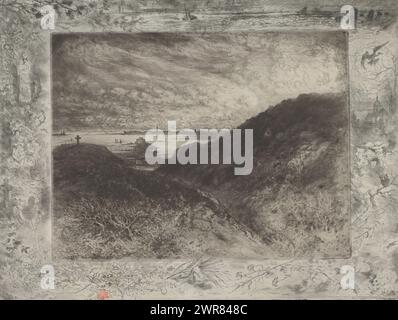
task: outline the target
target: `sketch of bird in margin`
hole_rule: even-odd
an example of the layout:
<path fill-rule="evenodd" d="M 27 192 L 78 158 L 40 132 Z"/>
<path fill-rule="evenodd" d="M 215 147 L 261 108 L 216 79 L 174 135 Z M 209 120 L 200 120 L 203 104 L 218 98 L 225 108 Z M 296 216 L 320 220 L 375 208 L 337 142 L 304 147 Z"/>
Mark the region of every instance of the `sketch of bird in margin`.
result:
<path fill-rule="evenodd" d="M 377 63 L 379 60 L 378 56 L 381 55 L 381 52 L 378 52 L 379 50 L 389 43 L 389 41 L 386 42 L 378 46 L 376 46 L 373 48 L 371 53 L 368 51 L 365 52 L 362 56 L 361 60 L 361 64 L 362 68 L 366 69 L 365 64 L 373 65 Z"/>

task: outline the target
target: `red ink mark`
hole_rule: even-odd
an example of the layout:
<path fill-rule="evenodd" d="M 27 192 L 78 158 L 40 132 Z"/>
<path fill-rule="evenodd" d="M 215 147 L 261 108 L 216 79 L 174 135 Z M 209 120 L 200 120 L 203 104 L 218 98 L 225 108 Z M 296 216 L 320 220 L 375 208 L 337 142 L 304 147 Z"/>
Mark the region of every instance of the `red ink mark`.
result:
<path fill-rule="evenodd" d="M 104 300 L 109 298 L 109 292 L 107 291 L 108 290 L 102 289 L 98 292 L 97 297 L 100 300 Z"/>

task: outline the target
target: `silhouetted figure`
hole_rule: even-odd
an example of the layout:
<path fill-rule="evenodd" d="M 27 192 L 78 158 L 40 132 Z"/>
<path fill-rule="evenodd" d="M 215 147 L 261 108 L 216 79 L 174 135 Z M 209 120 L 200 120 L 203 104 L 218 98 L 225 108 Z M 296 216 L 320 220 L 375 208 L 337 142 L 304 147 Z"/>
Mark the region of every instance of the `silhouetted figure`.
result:
<path fill-rule="evenodd" d="M 378 98 L 378 96 L 377 96 L 375 101 L 373 107 L 375 113 L 379 113 L 381 111 L 382 107 L 382 106 Z"/>
<path fill-rule="evenodd" d="M 188 21 L 197 19 L 197 17 L 191 14 L 189 10 L 187 10 L 187 9 L 184 4 L 185 11 L 185 15 L 183 19 L 184 20 Z"/>
<path fill-rule="evenodd" d="M 125 2 L 124 0 L 120 0 L 118 7 L 118 9 L 119 13 L 123 13 L 124 12 Z"/>
<path fill-rule="evenodd" d="M 368 13 L 367 17 L 367 21 L 373 21 L 374 19 L 374 14 L 375 14 L 374 10 L 370 10 Z"/>
<path fill-rule="evenodd" d="M 81 138 L 78 134 L 75 138 L 77 143 L 78 146 L 79 144 L 79 142 Z"/>
<path fill-rule="evenodd" d="M 307 14 L 307 7 L 306 7 L 302 8 L 302 9 L 298 11 L 298 14 L 305 15 Z"/>
<path fill-rule="evenodd" d="M 377 13 L 375 15 L 374 19 L 375 21 L 379 21 L 382 17 L 382 12 L 381 11 L 377 11 Z"/>
<path fill-rule="evenodd" d="M 10 190 L 8 182 L 8 179 L 5 179 L 3 184 L 1 186 L 0 184 L 0 188 L 2 195 L 1 199 L 2 199 L 0 206 L 1 208 L 6 209 L 7 205 L 9 201 Z"/>

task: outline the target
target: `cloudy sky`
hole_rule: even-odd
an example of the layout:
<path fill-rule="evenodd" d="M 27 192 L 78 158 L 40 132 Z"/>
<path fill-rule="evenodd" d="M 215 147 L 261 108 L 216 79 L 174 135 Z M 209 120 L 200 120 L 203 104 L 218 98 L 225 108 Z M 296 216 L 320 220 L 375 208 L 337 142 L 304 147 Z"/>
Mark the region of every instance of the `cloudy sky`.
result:
<path fill-rule="evenodd" d="M 347 84 L 346 60 L 347 52 L 345 33 L 338 32 L 290 32 L 199 34 L 180 33 L 176 34 L 157 33 L 123 34 L 53 34 L 52 48 L 53 112 L 54 130 L 102 130 L 137 129 L 144 130 L 155 127 L 166 128 L 168 120 L 176 120 L 178 128 L 230 128 L 238 125 L 284 99 L 293 98 L 302 93 L 316 92 L 320 93 L 345 91 Z"/>

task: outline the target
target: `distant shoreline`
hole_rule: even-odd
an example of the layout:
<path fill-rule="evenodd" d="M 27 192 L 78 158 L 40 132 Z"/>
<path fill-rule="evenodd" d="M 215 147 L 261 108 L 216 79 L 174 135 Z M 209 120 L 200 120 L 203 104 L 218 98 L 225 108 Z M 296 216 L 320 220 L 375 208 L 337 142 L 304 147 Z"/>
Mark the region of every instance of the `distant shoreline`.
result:
<path fill-rule="evenodd" d="M 145 135 L 146 131 L 134 131 L 122 132 L 118 132 L 110 131 L 112 132 L 96 131 L 69 131 L 64 134 L 58 133 L 52 133 L 52 136 L 65 136 L 78 134 L 97 135 Z"/>
<path fill-rule="evenodd" d="M 93 131 L 73 131 L 65 132 L 65 134 L 57 133 L 52 133 L 52 136 L 58 136 L 62 137 L 63 136 L 67 136 L 79 134 L 100 135 L 127 135 L 125 136 L 132 135 L 139 135 L 144 136 L 146 133 L 149 130 L 153 130 L 154 129 L 148 129 L 148 130 L 142 131 L 135 131 L 117 132 L 113 132 Z M 168 135 L 169 131 L 158 128 L 164 133 L 162 134 Z M 196 132 L 200 129 L 195 129 Z"/>

